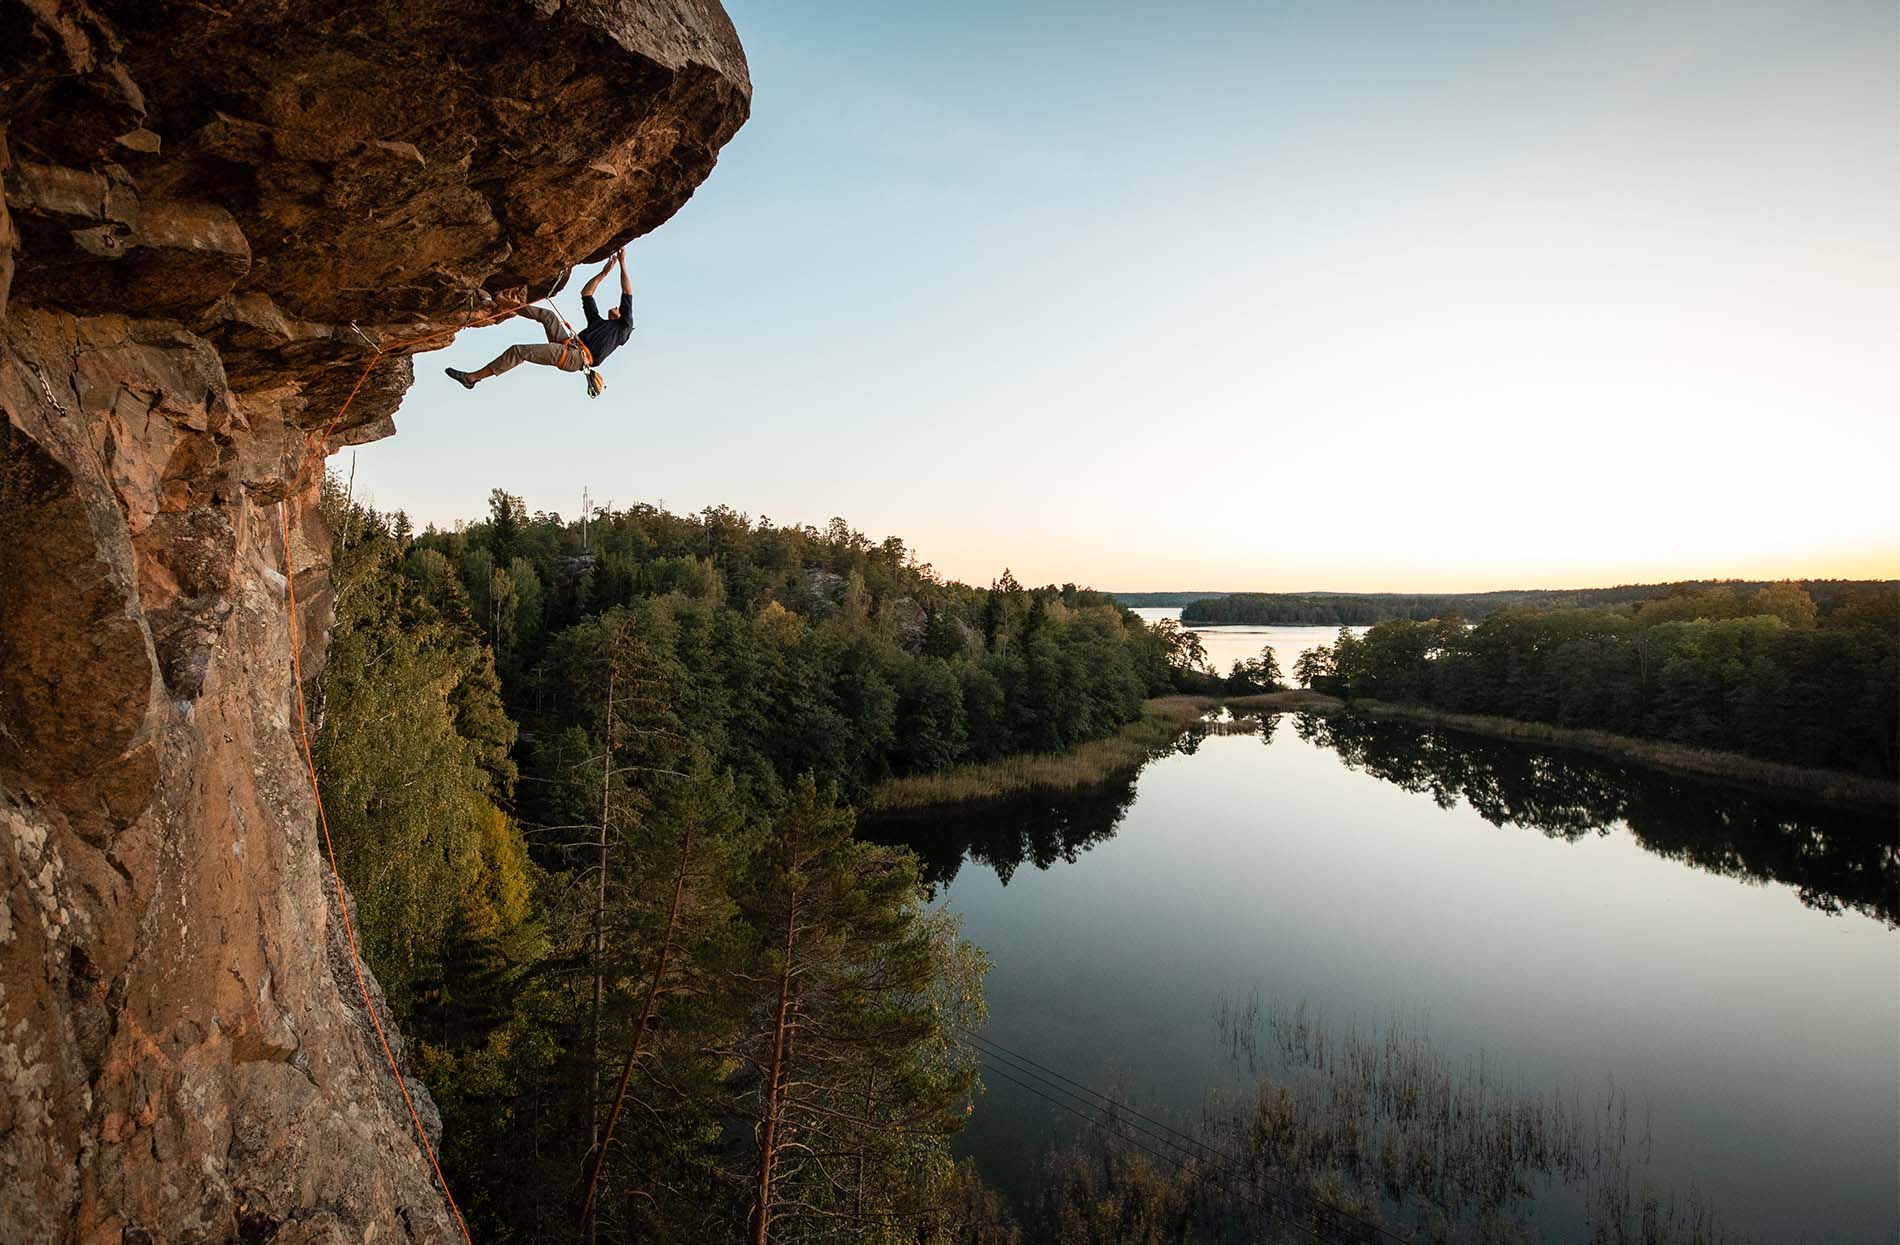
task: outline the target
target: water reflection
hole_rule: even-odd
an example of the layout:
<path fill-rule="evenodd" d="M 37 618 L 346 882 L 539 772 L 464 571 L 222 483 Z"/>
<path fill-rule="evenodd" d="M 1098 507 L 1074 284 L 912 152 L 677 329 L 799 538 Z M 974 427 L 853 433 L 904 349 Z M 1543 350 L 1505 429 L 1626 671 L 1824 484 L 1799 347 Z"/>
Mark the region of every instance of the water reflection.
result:
<path fill-rule="evenodd" d="M 1900 926 L 1900 854 L 1892 823 L 1874 815 L 1834 809 L 1558 750 L 1387 720 L 1297 714 L 1291 724 L 1300 739 L 1335 751 L 1348 767 L 1432 799 L 1441 809 L 1466 804 L 1492 825 L 1526 827 L 1567 842 L 1625 827 L 1650 852 L 1722 876 L 1789 886 L 1807 906 L 1826 912 L 1854 911 Z M 1083 792 L 988 804 L 964 810 L 878 819 L 865 824 L 867 838 L 912 846 L 924 860 L 926 880 L 935 888 L 949 885 L 966 859 L 991 868 L 1005 885 L 1024 862 L 1044 870 L 1114 836 L 1135 797 L 1137 774 Z M 1270 745 L 1282 715 L 1206 723 L 1163 752 L 1194 752 L 1206 734 L 1260 733 Z"/>
<path fill-rule="evenodd" d="M 865 822 L 861 833 L 875 842 L 909 845 L 923 860 L 925 881 L 935 890 L 952 882 L 966 859 L 991 867 L 1005 886 L 1025 861 L 1046 870 L 1059 861 L 1071 863 L 1092 846 L 1113 836 L 1135 798 L 1136 774 L 1077 793 L 991 803 L 960 811 L 890 816 Z"/>
<path fill-rule="evenodd" d="M 1900 856 L 1892 823 L 1873 815 L 1816 806 L 1741 788 L 1715 784 L 1588 756 L 1387 720 L 1300 714 L 1293 724 L 1301 739 L 1335 750 L 1347 765 L 1453 809 L 1461 800 L 1494 826 L 1524 826 L 1569 841 L 1626 826 L 1640 845 L 1658 855 L 1719 875 L 1789 886 L 1809 906 L 1832 914 L 1851 909 L 1894 926 L 1900 922 Z"/>

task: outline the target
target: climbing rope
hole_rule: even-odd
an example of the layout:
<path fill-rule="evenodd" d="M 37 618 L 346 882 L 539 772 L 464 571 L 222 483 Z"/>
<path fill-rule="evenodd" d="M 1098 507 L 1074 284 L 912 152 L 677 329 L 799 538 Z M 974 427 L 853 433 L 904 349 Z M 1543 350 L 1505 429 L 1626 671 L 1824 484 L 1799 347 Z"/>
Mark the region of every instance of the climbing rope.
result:
<path fill-rule="evenodd" d="M 291 484 L 279 504 L 284 550 L 287 610 L 299 735 L 334 885 L 351 962 L 367 1014 L 413 1124 L 419 1142 L 466 1243 L 472 1245 L 472 1237 L 449 1187 L 380 1020 L 368 987 L 323 802 L 308 731 L 298 631 L 291 529 L 288 501 L 300 491 L 312 463 L 319 459 L 330 439 L 381 359 L 387 354 L 421 345 L 434 339 L 493 322 L 516 313 L 514 307 L 469 317 L 461 325 L 386 345 L 374 344 L 374 353 L 339 408 L 316 441 L 309 447 Z"/>
<path fill-rule="evenodd" d="M 586 345 L 549 298 L 548 304 L 562 324 L 567 336 L 562 345 L 562 352 L 556 366 L 564 371 L 570 348 L 578 348 L 584 363 L 587 391 L 590 398 L 597 398 L 604 390 L 604 381 L 594 366 L 595 361 Z"/>
<path fill-rule="evenodd" d="M 291 532 L 287 502 L 279 503 L 284 538 L 290 645 L 293 661 L 300 740 L 318 811 L 329 867 L 333 878 L 351 962 L 369 1018 L 416 1131 L 417 1138 L 428 1159 L 466 1243 L 472 1245 L 472 1239 L 443 1174 L 372 1001 L 363 969 L 314 765 L 308 733 L 302 683 L 293 571 L 290 558 Z"/>

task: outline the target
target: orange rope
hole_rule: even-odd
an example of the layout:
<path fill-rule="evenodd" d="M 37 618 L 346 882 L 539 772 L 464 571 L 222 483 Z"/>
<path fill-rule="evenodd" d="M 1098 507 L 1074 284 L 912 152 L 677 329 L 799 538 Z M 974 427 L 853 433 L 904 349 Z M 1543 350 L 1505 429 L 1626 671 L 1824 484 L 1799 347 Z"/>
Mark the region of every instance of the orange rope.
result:
<path fill-rule="evenodd" d="M 311 463 L 315 462 L 383 355 L 514 314 L 514 307 L 471 318 L 458 328 L 436 330 L 423 336 L 378 347 L 337 412 L 305 456 L 292 483 L 279 505 L 282 524 L 290 646 L 294 673 L 299 733 L 353 968 L 369 1018 L 412 1121 L 419 1141 L 466 1242 L 472 1245 L 472 1237 L 446 1181 L 371 998 L 349 912 L 348 904 L 321 794 L 308 731 L 302 680 L 288 500 L 300 491 Z"/>
<path fill-rule="evenodd" d="M 381 358 L 386 354 L 416 346 L 447 334 L 451 335 L 475 327 L 480 327 L 515 314 L 517 308 L 509 307 L 471 318 L 458 327 L 437 330 L 414 338 L 379 346 L 348 395 L 315 444 L 306 455 L 292 484 L 284 496 L 289 497 L 299 491 L 309 467 L 317 458 Z M 553 310 L 552 300 L 536 300 L 548 302 Z"/>
<path fill-rule="evenodd" d="M 351 921 L 344 889 L 317 779 L 307 728 L 296 621 L 296 604 L 290 555 L 291 535 L 287 502 L 280 502 L 286 557 L 286 572 L 290 642 L 296 682 L 296 697 L 300 737 L 319 817 L 352 964 L 361 994 L 378 1040 L 414 1125 L 418 1140 L 428 1159 L 466 1243 L 472 1245 L 472 1238 L 449 1188 L 389 1043 L 368 990 Z"/>

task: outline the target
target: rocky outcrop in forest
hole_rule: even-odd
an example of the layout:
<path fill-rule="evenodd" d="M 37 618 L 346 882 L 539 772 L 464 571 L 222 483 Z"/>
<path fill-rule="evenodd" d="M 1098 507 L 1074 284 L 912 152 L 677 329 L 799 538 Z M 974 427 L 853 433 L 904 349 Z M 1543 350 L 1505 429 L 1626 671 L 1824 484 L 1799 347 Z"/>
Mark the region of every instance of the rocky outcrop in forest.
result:
<path fill-rule="evenodd" d="M 316 840 L 315 807 L 297 743 L 281 512 L 291 526 L 306 677 L 321 665 L 329 614 L 316 469 L 292 484 L 378 342 L 452 330 L 493 291 L 551 289 L 569 269 L 661 224 L 689 198 L 748 113 L 750 86 L 741 46 L 716 0 L 527 0 L 476 8 L 434 0 L 194 5 L 108 0 L 0 0 L 0 883 L 0 1237 L 8 1242 L 459 1241 L 364 1013 Z M 383 360 L 323 450 L 388 435 L 412 369 L 399 350 Z"/>

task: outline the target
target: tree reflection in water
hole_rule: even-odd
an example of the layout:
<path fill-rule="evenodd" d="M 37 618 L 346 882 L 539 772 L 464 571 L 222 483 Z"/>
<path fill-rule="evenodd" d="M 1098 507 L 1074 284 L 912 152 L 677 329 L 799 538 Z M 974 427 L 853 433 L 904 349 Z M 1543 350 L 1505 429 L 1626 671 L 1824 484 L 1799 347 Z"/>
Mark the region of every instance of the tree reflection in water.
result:
<path fill-rule="evenodd" d="M 949 885 L 966 859 L 991 867 L 1005 886 L 1023 862 L 1045 870 L 1060 860 L 1073 863 L 1084 850 L 1113 836 L 1135 798 L 1136 774 L 1079 792 L 973 805 L 940 811 L 881 817 L 861 823 L 861 835 L 879 843 L 908 845 L 923 860 L 925 881 L 934 889 Z"/>
<path fill-rule="evenodd" d="M 1295 714 L 1292 728 L 1301 740 L 1336 751 L 1348 767 L 1432 799 L 1442 809 L 1465 803 L 1492 825 L 1525 827 L 1568 842 L 1626 827 L 1644 849 L 1718 875 L 1789 886 L 1809 906 L 1832 914 L 1851 910 L 1900 927 L 1900 853 L 1893 820 L 1620 763 L 1595 756 L 1388 720 Z M 1113 836 L 1136 797 L 1138 773 L 1080 791 L 866 821 L 862 833 L 879 842 L 907 844 L 919 853 L 932 888 L 949 885 L 966 859 L 991 867 L 1005 885 L 1025 861 L 1045 870 Z M 1195 752 L 1208 734 L 1258 733 L 1273 743 L 1279 715 L 1210 722 L 1156 755 Z"/>
<path fill-rule="evenodd" d="M 1564 751 L 1388 720 L 1299 714 L 1293 726 L 1301 739 L 1333 749 L 1349 767 L 1431 798 L 1440 808 L 1455 808 L 1461 799 L 1492 825 L 1527 827 L 1569 842 L 1625 826 L 1644 849 L 1718 875 L 1788 885 L 1806 905 L 1833 914 L 1851 909 L 1894 926 L 1900 922 L 1900 855 L 1893 820 Z"/>

